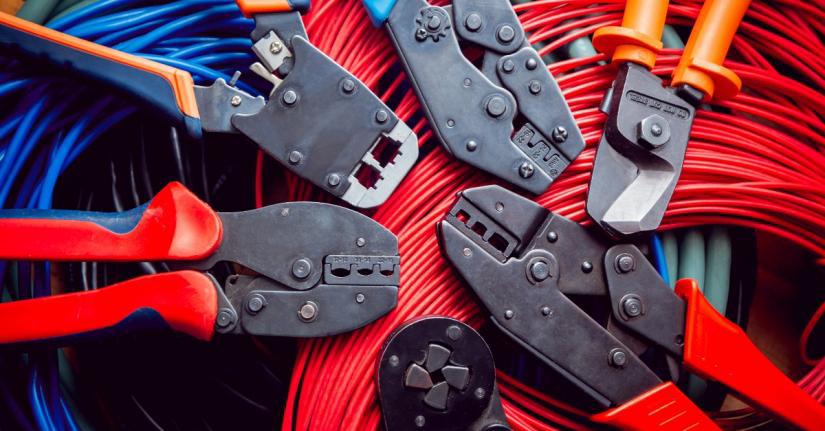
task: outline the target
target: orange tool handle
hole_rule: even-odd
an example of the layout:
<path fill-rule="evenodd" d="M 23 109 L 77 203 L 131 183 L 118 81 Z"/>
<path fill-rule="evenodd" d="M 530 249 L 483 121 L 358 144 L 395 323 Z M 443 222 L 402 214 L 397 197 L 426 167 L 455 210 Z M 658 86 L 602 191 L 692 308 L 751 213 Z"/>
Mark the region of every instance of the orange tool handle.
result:
<path fill-rule="evenodd" d="M 260 13 L 267 13 L 286 12 L 297 11 L 304 13 L 308 11 L 310 7 L 310 0 L 235 0 L 244 16 L 250 18 L 254 15 Z"/>
<path fill-rule="evenodd" d="M 661 38 L 665 22 L 668 5 L 668 0 L 627 0 L 621 26 L 611 26 L 598 29 L 593 36 L 593 45 L 599 51 L 611 57 L 613 62 L 633 62 L 643 65 L 649 69 L 653 68 L 658 53 L 662 48 Z"/>
<path fill-rule="evenodd" d="M 724 99 L 734 97 L 741 89 L 741 80 L 734 72 L 722 66 L 736 31 L 748 8 L 751 0 L 705 0 L 680 61 L 672 76 L 672 87 L 687 84 L 704 92 L 708 99 Z"/>
<path fill-rule="evenodd" d="M 618 407 L 599 414 L 594 415 L 590 418 L 598 423 L 607 424 L 623 430 L 646 431 L 654 430 L 661 431 L 677 431 L 694 430 L 711 431 L 720 429 L 711 419 L 671 382 L 666 382 L 642 394 Z"/>
<path fill-rule="evenodd" d="M 741 329 L 718 313 L 703 296 L 695 280 L 685 279 L 677 282 L 675 289 L 677 294 L 687 302 L 684 355 L 683 360 L 689 370 L 704 377 L 718 381 L 735 391 L 747 401 L 802 429 L 809 430 L 821 430 L 825 422 L 825 408 L 806 393 L 774 366 L 752 343 Z"/>

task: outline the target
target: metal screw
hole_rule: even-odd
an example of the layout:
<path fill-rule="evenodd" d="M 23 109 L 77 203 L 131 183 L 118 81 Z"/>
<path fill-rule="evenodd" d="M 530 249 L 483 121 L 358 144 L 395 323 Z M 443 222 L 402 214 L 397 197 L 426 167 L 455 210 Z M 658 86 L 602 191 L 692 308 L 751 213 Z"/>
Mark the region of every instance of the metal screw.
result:
<path fill-rule="evenodd" d="M 390 355 L 389 361 L 390 365 L 394 367 L 399 365 L 400 361 L 399 357 L 396 355 L 392 355 L 391 357 Z"/>
<path fill-rule="evenodd" d="M 256 313 L 262 310 L 266 304 L 265 300 L 262 295 L 258 294 L 253 294 L 247 302 L 247 310 L 253 313 Z"/>
<path fill-rule="evenodd" d="M 447 124 L 448 127 L 451 128 L 455 126 L 455 121 L 452 119 L 448 119 L 446 124 Z"/>
<path fill-rule="evenodd" d="M 306 322 L 310 322 L 314 320 L 317 316 L 318 309 L 316 304 L 311 301 L 307 301 L 299 308 L 298 313 L 299 317 Z"/>
<path fill-rule="evenodd" d="M 530 267 L 530 272 L 534 279 L 540 282 L 545 280 L 550 277 L 550 271 L 548 266 L 546 262 L 541 261 L 533 263 Z"/>
<path fill-rule="evenodd" d="M 658 124 L 653 124 L 651 127 L 651 133 L 655 136 L 661 136 L 662 132 L 663 132 L 662 127 Z"/>
<path fill-rule="evenodd" d="M 363 247 L 366 243 L 366 241 L 363 237 L 359 237 L 356 241 L 356 245 L 359 247 Z"/>
<path fill-rule="evenodd" d="M 593 266 L 591 262 L 589 261 L 583 261 L 581 265 L 581 270 L 585 273 L 589 273 L 593 270 Z"/>
<path fill-rule="evenodd" d="M 515 32 L 514 28 L 508 25 L 504 25 L 498 29 L 497 35 L 498 39 L 503 43 L 508 43 L 512 42 L 515 36 Z"/>
<path fill-rule="evenodd" d="M 554 231 L 549 231 L 547 234 L 547 240 L 552 243 L 554 243 L 556 242 L 558 238 L 558 234 Z"/>
<path fill-rule="evenodd" d="M 423 415 L 419 415 L 415 417 L 415 425 L 420 428 L 424 427 L 426 421 Z"/>
<path fill-rule="evenodd" d="M 616 257 L 616 269 L 621 273 L 628 273 L 634 269 L 635 263 L 633 256 L 627 253 L 622 253 Z"/>
<path fill-rule="evenodd" d="M 565 128 L 561 126 L 558 126 L 553 129 L 551 136 L 552 140 L 556 143 L 563 143 L 568 138 L 568 133 Z"/>
<path fill-rule="evenodd" d="M 355 89 L 355 82 L 350 79 L 346 79 L 342 81 L 342 90 L 346 93 L 352 93 Z"/>
<path fill-rule="evenodd" d="M 283 93 L 282 97 L 282 101 L 287 105 L 293 105 L 297 100 L 297 93 L 293 90 L 288 90 Z"/>
<path fill-rule="evenodd" d="M 528 178 L 532 176 L 534 172 L 534 167 L 531 163 L 527 162 L 524 162 L 520 165 L 519 169 L 519 173 L 522 178 Z"/>
<path fill-rule="evenodd" d="M 242 102 L 242 100 L 240 96 L 239 95 L 235 95 L 231 98 L 230 103 L 231 105 L 235 107 L 239 106 Z"/>
<path fill-rule="evenodd" d="M 530 93 L 534 95 L 538 95 L 541 92 L 542 88 L 540 81 L 534 80 L 529 83 L 529 89 Z"/>
<path fill-rule="evenodd" d="M 281 52 L 283 48 L 282 44 L 279 40 L 275 40 L 270 44 L 269 48 L 271 53 L 273 54 L 277 54 Z"/>
<path fill-rule="evenodd" d="M 471 249 L 467 248 L 464 248 L 463 251 L 464 256 L 466 257 L 470 257 L 472 254 L 472 253 Z"/>
<path fill-rule="evenodd" d="M 417 29 L 415 37 L 420 42 L 422 42 L 426 40 L 428 34 L 426 30 L 422 28 L 418 28 L 420 29 Z"/>
<path fill-rule="evenodd" d="M 476 150 L 478 146 L 478 144 L 476 141 L 472 140 L 471 140 L 467 142 L 466 147 L 468 151 L 472 152 Z"/>
<path fill-rule="evenodd" d="M 365 295 L 362 293 L 358 293 L 355 298 L 356 302 L 360 304 L 364 302 L 365 300 Z"/>
<path fill-rule="evenodd" d="M 526 62 L 525 67 L 529 70 L 533 70 L 537 68 L 538 64 L 535 58 L 529 58 Z"/>
<path fill-rule="evenodd" d="M 479 399 L 483 399 L 485 396 L 486 395 L 486 391 L 482 387 L 478 387 L 474 392 L 475 397 Z"/>
<path fill-rule="evenodd" d="M 552 312 L 552 311 L 549 306 L 545 306 L 541 308 L 541 311 L 542 315 L 547 316 L 549 316 Z"/>
<path fill-rule="evenodd" d="M 382 124 L 386 122 L 388 120 L 389 116 L 387 112 L 387 111 L 383 110 L 378 110 L 375 115 L 375 118 L 377 122 Z"/>
<path fill-rule="evenodd" d="M 312 268 L 312 264 L 307 258 L 302 258 L 295 261 L 292 266 L 292 272 L 293 276 L 299 279 L 304 279 L 309 276 Z"/>
<path fill-rule="evenodd" d="M 232 313 L 226 309 L 222 309 L 217 316 L 216 323 L 219 328 L 225 328 L 229 327 L 233 320 Z"/>
<path fill-rule="evenodd" d="M 627 361 L 627 354 L 622 349 L 616 348 L 609 352 L 608 360 L 609 364 L 617 368 L 622 368 L 626 365 Z"/>
<path fill-rule="evenodd" d="M 478 31 L 481 27 L 482 23 L 482 19 L 480 15 L 476 13 L 470 13 L 465 20 L 465 27 L 470 31 L 474 32 Z"/>
<path fill-rule="evenodd" d="M 465 78 L 463 81 L 464 88 L 465 87 L 470 87 L 472 84 L 472 80 L 469 78 Z"/>
<path fill-rule="evenodd" d="M 504 207 L 503 203 L 499 202 L 496 202 L 495 206 L 495 210 L 500 213 L 501 212 L 503 211 Z"/>
<path fill-rule="evenodd" d="M 294 165 L 300 163 L 303 157 L 302 152 L 301 154 L 298 150 L 290 152 L 288 160 L 289 160 L 289 163 Z"/>
<path fill-rule="evenodd" d="M 495 118 L 502 116 L 506 111 L 507 106 L 505 100 L 500 96 L 492 96 L 488 101 L 486 105 L 486 110 L 489 115 Z"/>
<path fill-rule="evenodd" d="M 515 65 L 513 61 L 508 59 L 502 65 L 502 70 L 506 73 L 510 73 L 514 71 L 515 67 Z"/>
<path fill-rule="evenodd" d="M 642 313 L 642 303 L 640 299 L 632 296 L 623 298 L 621 303 L 622 309 L 627 316 L 632 318 L 640 316 Z"/>
<path fill-rule="evenodd" d="M 341 179 L 339 175 L 333 173 L 328 176 L 327 182 L 329 186 L 333 187 L 337 187 L 340 183 Z"/>
<path fill-rule="evenodd" d="M 509 309 L 505 311 L 504 315 L 505 319 L 507 319 L 508 320 L 513 318 L 515 313 L 514 312 L 513 310 L 509 310 Z"/>
<path fill-rule="evenodd" d="M 448 337 L 449 338 L 454 341 L 458 340 L 461 337 L 462 333 L 462 329 L 458 326 L 454 325 L 450 325 L 447 329 L 446 333 Z"/>

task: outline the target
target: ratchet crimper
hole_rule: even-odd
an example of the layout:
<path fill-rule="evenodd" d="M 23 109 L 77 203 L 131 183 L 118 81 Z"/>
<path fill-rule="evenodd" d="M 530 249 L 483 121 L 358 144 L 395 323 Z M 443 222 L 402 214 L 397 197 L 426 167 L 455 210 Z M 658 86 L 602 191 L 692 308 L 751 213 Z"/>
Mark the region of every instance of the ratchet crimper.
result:
<path fill-rule="evenodd" d="M 237 0 L 242 12 L 255 20 L 252 50 L 261 61 L 252 65 L 251 70 L 273 84 L 269 98 L 254 97 L 235 87 L 235 81 L 228 83 L 220 78 L 208 87 L 194 85 L 191 75 L 187 72 L 77 38 L 4 14 L 0 12 L 0 44 L 18 48 L 22 52 L 48 61 L 110 85 L 142 101 L 167 119 L 183 125 L 194 137 L 206 132 L 239 133 L 252 140 L 291 171 L 354 206 L 367 209 L 382 204 L 411 169 L 418 156 L 417 136 L 366 86 L 309 42 L 300 14 L 309 9 L 309 2 L 263 1 Z"/>
<path fill-rule="evenodd" d="M 686 370 L 723 383 L 748 402 L 797 427 L 810 430 L 820 429 L 825 422 L 825 409 L 793 383 L 758 350 L 739 327 L 724 318 L 705 299 L 694 280 L 680 280 L 674 293 L 666 284 L 638 248 L 630 244 L 611 244 L 599 231 L 593 232 L 497 185 L 464 190 L 445 219 L 438 225 L 443 252 L 485 306 L 497 327 L 608 410 L 593 416 L 594 420 L 626 429 L 649 430 L 709 430 L 720 429 L 669 380 L 678 380 L 679 367 L 673 367 L 661 376 L 650 361 L 679 359 Z"/>
<path fill-rule="evenodd" d="M 441 316 L 427 316 L 407 322 L 396 329 L 385 341 L 378 359 L 376 377 L 385 428 L 389 431 L 413 430 L 462 431 L 510 431 L 501 402 L 495 378 L 495 368 L 491 351 L 482 337 L 471 327 L 455 319 Z"/>
<path fill-rule="evenodd" d="M 603 27 L 595 32 L 593 39 L 594 48 L 612 57 L 613 63 L 618 63 L 618 73 L 600 108 L 608 116 L 595 159 L 587 199 L 587 213 L 612 236 L 623 236 L 654 231 L 660 224 L 679 178 L 695 113 L 703 99 L 723 99 L 735 96 L 741 87 L 741 80 L 731 71 L 722 65 L 734 35 L 749 5 L 751 0 L 705 0 L 678 66 L 673 72 L 670 87 L 663 86 L 662 81 L 650 71 L 662 46 L 661 38 L 669 0 L 627 0 L 622 26 Z"/>
<path fill-rule="evenodd" d="M 164 326 L 206 340 L 219 333 L 298 337 L 326 336 L 356 329 L 389 312 L 396 304 L 400 272 L 397 239 L 391 232 L 362 214 L 339 206 L 313 202 L 282 203 L 244 212 L 215 212 L 179 183 L 171 183 L 143 206 L 119 214 L 65 210 L 0 210 L 0 259 L 68 261 L 165 261 L 178 271 L 140 277 L 97 290 L 0 304 L 0 343 L 70 343 L 79 337 L 106 335 L 145 326 Z M 244 274 L 227 277 L 223 290 L 207 271 L 222 261 L 246 267 Z"/>
<path fill-rule="evenodd" d="M 375 26 L 385 26 L 398 53 L 431 127 L 448 152 L 461 160 L 535 194 L 543 193 L 583 150 L 584 140 L 558 85 L 538 54 L 529 44 L 512 6 L 508 0 L 454 0 L 451 6 L 442 7 L 430 5 L 426 0 L 363 0 L 368 12 Z M 462 51 L 464 44 L 482 51 L 478 68 Z"/>

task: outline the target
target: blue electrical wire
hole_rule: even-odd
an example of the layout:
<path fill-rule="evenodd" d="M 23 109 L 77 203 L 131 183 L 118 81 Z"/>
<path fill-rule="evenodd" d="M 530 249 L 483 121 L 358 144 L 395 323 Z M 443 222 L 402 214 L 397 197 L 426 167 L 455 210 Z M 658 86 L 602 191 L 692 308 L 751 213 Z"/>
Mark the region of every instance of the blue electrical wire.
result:
<path fill-rule="evenodd" d="M 660 275 L 666 284 L 669 284 L 668 266 L 661 240 L 658 234 L 654 234 L 651 239 L 654 261 L 657 271 Z"/>

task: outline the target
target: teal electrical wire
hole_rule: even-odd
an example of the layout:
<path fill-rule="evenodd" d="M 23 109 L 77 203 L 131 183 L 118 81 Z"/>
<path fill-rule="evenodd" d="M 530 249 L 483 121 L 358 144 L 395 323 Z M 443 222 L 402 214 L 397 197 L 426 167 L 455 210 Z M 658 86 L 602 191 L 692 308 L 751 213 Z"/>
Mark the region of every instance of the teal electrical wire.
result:
<path fill-rule="evenodd" d="M 678 243 L 676 233 L 673 231 L 666 231 L 661 234 L 662 247 L 667 265 L 669 287 L 673 289 L 678 278 L 678 260 L 679 255 L 678 250 Z"/>
<path fill-rule="evenodd" d="M 706 260 L 706 269 L 705 288 L 704 292 L 707 299 L 718 312 L 724 315 L 726 312 L 730 287 L 730 279 L 732 260 L 732 244 L 729 229 L 725 226 L 713 226 L 708 234 Z"/>
<path fill-rule="evenodd" d="M 17 17 L 39 24 L 43 24 L 52 13 L 58 3 L 58 0 L 26 0 L 16 14 Z"/>
<path fill-rule="evenodd" d="M 685 231 L 681 239 L 679 250 L 679 262 L 678 279 L 691 278 L 697 280 L 700 290 L 704 291 L 705 282 L 705 264 L 706 260 L 705 253 L 706 249 L 704 235 L 701 229 L 697 228 L 690 228 Z"/>

